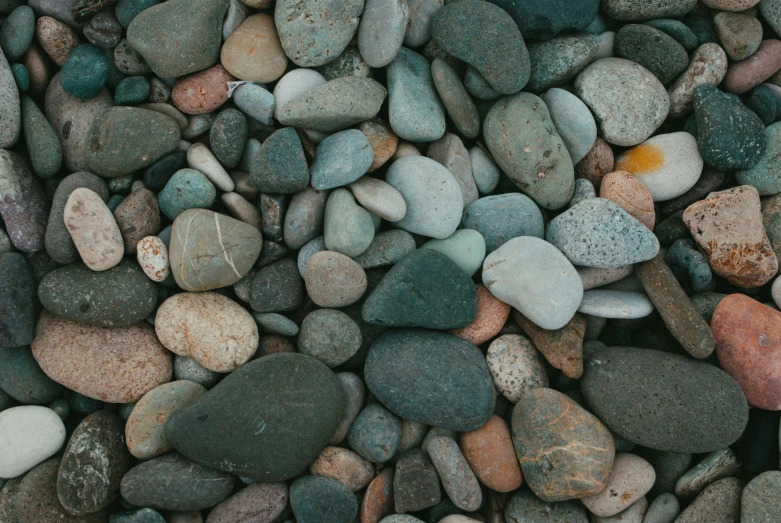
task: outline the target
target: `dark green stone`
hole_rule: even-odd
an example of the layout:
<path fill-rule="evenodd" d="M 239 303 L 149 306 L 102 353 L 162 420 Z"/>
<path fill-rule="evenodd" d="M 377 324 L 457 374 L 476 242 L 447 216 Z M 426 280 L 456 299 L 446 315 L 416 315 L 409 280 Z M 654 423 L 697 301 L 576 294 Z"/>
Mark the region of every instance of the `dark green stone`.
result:
<path fill-rule="evenodd" d="M 36 19 L 33 9 L 25 5 L 22 5 L 13 10 L 10 14 L 0 26 L 0 47 L 7 60 L 10 62 L 18 61 L 25 53 L 32 42 L 34 36 Z"/>
<path fill-rule="evenodd" d="M 233 108 L 228 108 L 219 113 L 210 130 L 210 143 L 212 152 L 215 156 L 226 169 L 233 169 L 241 159 L 248 133 L 248 125 L 246 117 L 239 111 Z"/>
<path fill-rule="evenodd" d="M 473 322 L 477 313 L 476 287 L 470 277 L 448 257 L 432 249 L 419 249 L 406 256 L 396 263 L 364 303 L 361 316 L 365 322 L 377 325 L 405 327 L 421 327 L 435 329 L 447 329 L 463 327 Z"/>
<path fill-rule="evenodd" d="M 657 237 L 661 246 L 668 247 L 678 239 L 690 237 L 690 231 L 683 221 L 682 217 L 684 210 L 682 209 L 672 214 L 657 224 L 653 232 Z"/>
<path fill-rule="evenodd" d="M 174 452 L 143 462 L 129 470 L 121 480 L 120 491 L 123 498 L 134 506 L 148 507 L 160 510 L 181 511 L 194 511 L 212 507 L 226 498 L 231 494 L 237 478 L 230 474 L 199 465 Z"/>
<path fill-rule="evenodd" d="M 18 347 L 29 345 L 34 337 L 36 298 L 36 281 L 32 271 L 22 254 L 10 252 L 0 254 L 0 347 Z"/>
<path fill-rule="evenodd" d="M 109 60 L 102 49 L 92 44 L 81 44 L 71 52 L 61 70 L 60 79 L 63 90 L 70 95 L 82 99 L 91 99 L 98 95 L 109 79 Z"/>
<path fill-rule="evenodd" d="M 695 35 L 698 41 L 696 45 L 700 46 L 706 43 L 719 43 L 718 34 L 714 23 L 710 18 L 693 15 L 684 17 L 683 22 Z"/>
<path fill-rule="evenodd" d="M 48 403 L 59 397 L 62 392 L 63 387 L 49 378 L 40 368 L 29 347 L 19 347 L 17 348 L 0 348 L 0 386 L 3 390 L 20 403 L 38 405 Z"/>
<path fill-rule="evenodd" d="M 43 278 L 38 289 L 38 296 L 44 308 L 57 315 L 82 323 L 103 327 L 118 327 L 130 325 L 143 320 L 154 311 L 157 304 L 157 287 L 144 273 L 136 261 L 125 257 L 116 267 L 100 272 L 91 271 L 87 266 L 80 263 L 71 265 L 52 271 Z"/>
<path fill-rule="evenodd" d="M 161 191 L 176 172 L 186 166 L 186 151 L 175 151 L 159 159 L 146 169 L 143 176 L 144 185 L 150 190 L 155 191 Z"/>
<path fill-rule="evenodd" d="M 598 35 L 582 32 L 560 36 L 548 41 L 529 43 L 529 49 L 531 68 L 529 81 L 525 89 L 532 92 L 543 92 L 551 87 L 565 83 L 575 78 L 578 73 L 587 66 L 598 49 L 600 41 Z"/>
<path fill-rule="evenodd" d="M 532 39 L 547 40 L 564 31 L 573 30 L 583 30 L 590 24 L 596 15 L 599 7 L 599 0 L 489 0 L 509 13 L 518 26 L 525 39 Z"/>
<path fill-rule="evenodd" d="M 673 81 L 689 64 L 689 56 L 684 47 L 673 38 L 662 31 L 647 25 L 635 24 L 629 24 L 620 29 L 616 35 L 614 47 L 616 56 L 624 58 L 640 64 L 652 73 L 665 85 Z"/>
<path fill-rule="evenodd" d="M 360 413 L 351 426 L 347 436 L 350 447 L 363 457 L 375 463 L 381 463 L 390 460 L 398 449 L 401 435 L 401 424 L 399 419 L 379 404 L 368 404 Z"/>
<path fill-rule="evenodd" d="M 348 523 L 354 520 L 358 511 L 358 504 L 355 496 L 350 489 L 338 481 L 329 477 L 308 475 L 298 478 L 290 487 L 290 503 L 294 514 L 298 523 Z"/>
<path fill-rule="evenodd" d="M 265 482 L 283 481 L 297 476 L 313 461 L 335 432 L 342 418 L 345 407 L 345 398 L 339 381 L 329 368 L 314 358 L 297 353 L 284 353 L 266 356 L 243 365 L 224 379 L 192 405 L 175 413 L 165 425 L 166 436 L 175 448 L 197 463 Z"/>
<path fill-rule="evenodd" d="M 520 31 L 506 11 L 490 3 L 479 0 L 462 0 L 458 2 L 448 4 L 437 12 L 433 19 L 431 29 L 433 42 L 447 53 L 475 67 L 492 87 L 502 94 L 512 94 L 521 90 L 529 80 L 530 66 L 529 54 Z"/>
<path fill-rule="evenodd" d="M 404 419 L 458 431 L 468 431 L 481 427 L 493 413 L 496 396 L 494 384 L 481 351 L 468 342 L 447 334 L 421 329 L 393 329 L 382 334 L 371 347 L 364 368 L 366 384 L 371 391 L 391 412 Z"/>
<path fill-rule="evenodd" d="M 675 241 L 665 255 L 665 260 L 677 279 L 685 289 L 689 289 L 694 292 L 700 292 L 710 290 L 713 284 L 713 278 L 711 270 L 704 256 L 698 250 L 693 240 L 684 238 Z"/>
<path fill-rule="evenodd" d="M 699 46 L 698 39 L 694 32 L 681 21 L 669 19 L 657 19 L 645 22 L 645 24 L 661 31 L 675 39 L 678 43 L 682 45 L 689 54 Z"/>
<path fill-rule="evenodd" d="M 742 434 L 748 420 L 748 407 L 745 396 L 736 381 L 724 371 L 710 364 L 682 356 L 654 350 L 617 347 L 609 347 L 597 351 L 588 360 L 581 383 L 584 395 L 593 412 L 613 431 L 633 442 L 648 448 L 677 452 L 703 453 L 721 449 L 735 442 Z"/>
<path fill-rule="evenodd" d="M 92 398 L 83 395 L 71 390 L 65 390 L 65 396 L 68 400 L 70 408 L 73 412 L 84 415 L 87 414 L 91 414 L 105 408 L 106 404 L 102 401 Z"/>
<path fill-rule="evenodd" d="M 285 258 L 260 268 L 253 280 L 250 296 L 250 305 L 255 312 L 287 312 L 295 310 L 301 303 L 305 296 L 304 286 L 296 264 L 291 258 Z"/>
<path fill-rule="evenodd" d="M 114 97 L 116 105 L 130 105 L 142 103 L 146 100 L 150 92 L 150 86 L 148 80 L 143 76 L 133 76 L 122 79 L 117 85 L 115 91 Z"/>
<path fill-rule="evenodd" d="M 115 7 L 115 15 L 118 21 L 123 27 L 127 28 L 136 16 L 146 9 L 158 4 L 160 0 L 119 0 Z"/>
<path fill-rule="evenodd" d="M 120 204 L 124 201 L 125 197 L 118 194 L 116 194 L 111 196 L 107 202 L 106 201 L 107 206 L 112 213 L 118 208 Z"/>
<path fill-rule="evenodd" d="M 757 115 L 741 103 L 740 99 L 733 95 L 725 93 L 710 85 L 699 85 L 694 90 L 694 112 L 697 123 L 697 137 L 698 147 L 705 163 L 717 169 L 726 170 L 749 169 L 758 163 L 766 148 L 765 127 Z"/>
<path fill-rule="evenodd" d="M 504 512 L 506 521 L 512 522 L 535 523 L 588 523 L 588 518 L 585 511 L 579 503 L 575 500 L 552 503 L 547 503 L 537 497 L 529 490 L 518 490 L 512 495 L 505 506 Z"/>
<path fill-rule="evenodd" d="M 418 448 L 414 448 L 401 455 L 396 464 L 393 482 L 393 493 L 395 512 L 400 513 L 421 510 L 438 505 L 441 500 L 441 491 L 439 478 L 437 472 L 426 454 Z"/>
<path fill-rule="evenodd" d="M 252 160 L 250 170 L 250 184 L 258 190 L 264 193 L 275 194 L 290 194 L 300 192 L 308 186 L 310 178 L 309 170 L 300 139 L 294 128 L 288 127 L 276 131 L 264 141 Z"/>
<path fill-rule="evenodd" d="M 781 521 L 781 505 L 778 500 L 781 495 L 781 472 L 777 470 L 771 470 L 761 474 L 750 481 L 742 492 L 741 501 L 741 522 L 774 522 Z"/>
<path fill-rule="evenodd" d="M 727 294 L 712 292 L 702 292 L 691 297 L 693 304 L 699 313 L 702 315 L 706 322 L 710 322 L 717 307 L 721 300 L 727 297 Z"/>
<path fill-rule="evenodd" d="M 11 70 L 15 81 L 18 88 L 21 92 L 25 92 L 29 90 L 30 86 L 30 81 L 29 74 L 25 66 L 19 63 L 11 64 Z"/>
<path fill-rule="evenodd" d="M 21 105 L 24 135 L 30 157 L 31 167 L 38 176 L 45 179 L 51 178 L 57 175 L 62 165 L 62 150 L 60 142 L 53 128 L 35 102 L 28 96 L 23 96 Z"/>

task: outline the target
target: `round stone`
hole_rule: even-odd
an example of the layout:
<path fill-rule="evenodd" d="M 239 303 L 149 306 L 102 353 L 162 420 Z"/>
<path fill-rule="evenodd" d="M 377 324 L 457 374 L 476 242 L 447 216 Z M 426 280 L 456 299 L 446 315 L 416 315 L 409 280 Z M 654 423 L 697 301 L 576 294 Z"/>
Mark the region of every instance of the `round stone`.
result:
<path fill-rule="evenodd" d="M 163 282 L 170 273 L 170 269 L 167 248 L 164 242 L 158 236 L 147 236 L 138 241 L 137 247 L 137 259 L 139 265 L 149 279 L 155 282 Z"/>
<path fill-rule="evenodd" d="M 311 182 L 313 187 L 318 190 L 326 190 L 347 185 L 357 180 L 366 173 L 374 160 L 374 156 L 372 148 L 364 133 L 356 129 L 351 129 L 336 133 L 326 138 L 318 145 L 311 171 Z"/>
<path fill-rule="evenodd" d="M 600 197 L 608 199 L 618 204 L 629 214 L 651 230 L 653 230 L 656 219 L 653 196 L 641 179 L 626 171 L 614 171 L 603 178 L 600 189 Z M 653 175 L 649 177 L 643 177 L 653 179 Z"/>
<path fill-rule="evenodd" d="M 774 502 L 775 497 L 781 488 L 781 473 L 778 471 L 767 471 L 752 479 L 746 486 L 741 495 L 741 521 L 772 521 L 781 517 L 781 510 Z"/>
<path fill-rule="evenodd" d="M 228 100 L 227 82 L 236 80 L 222 65 L 217 65 L 198 73 L 179 79 L 173 87 L 171 93 L 171 102 L 182 112 L 189 115 L 200 115 L 212 112 L 225 104 Z"/>
<path fill-rule="evenodd" d="M 400 192 L 392 186 L 382 180 L 368 176 L 363 176 L 349 185 L 350 190 L 359 204 L 369 211 L 390 222 L 397 222 L 406 216 L 407 206 L 405 201 Z"/>
<path fill-rule="evenodd" d="M 14 478 L 22 475 L 60 450 L 65 441 L 65 428 L 61 419 L 53 410 L 39 406 L 19 406 L 0 411 L 0 437 L 2 441 L 0 448 L 0 478 Z"/>
<path fill-rule="evenodd" d="M 755 187 L 761 196 L 773 195 L 781 192 L 781 170 L 779 170 L 777 159 L 781 154 L 781 123 L 778 124 L 774 123 L 765 128 L 764 134 L 765 134 L 766 147 L 764 152 L 761 156 L 758 163 L 751 168 L 746 170 L 738 170 L 735 174 L 735 179 L 738 184 L 745 185 L 751 185 Z"/>
<path fill-rule="evenodd" d="M 529 44 L 529 51 L 531 62 L 531 73 L 526 89 L 532 92 L 542 92 L 554 86 L 563 84 L 570 81 L 591 62 L 597 58 L 600 42 L 600 36 L 586 32 L 561 35 L 547 41 L 538 41 Z"/>
<path fill-rule="evenodd" d="M 353 356 L 359 349 L 362 341 L 361 332 L 357 324 L 343 312 L 331 309 L 320 309 L 307 315 L 302 322 L 298 339 L 298 350 L 303 353 L 316 358 L 332 368 L 340 365 Z"/>
<path fill-rule="evenodd" d="M 548 387 L 548 378 L 542 356 L 529 339 L 522 335 L 506 334 L 493 341 L 488 348 L 486 355 L 487 365 L 498 391 L 514 404 L 518 402 L 527 391 L 542 387 Z"/>
<path fill-rule="evenodd" d="M 542 238 L 544 234 L 543 216 L 537 206 L 528 196 L 518 193 L 508 193 L 506 194 L 489 196 L 479 199 L 466 208 L 462 218 L 461 227 L 479 232 L 485 240 L 485 248 L 489 255 L 511 239 L 522 236 Z"/>
<path fill-rule="evenodd" d="M 567 91 L 557 88 L 552 88 L 540 97 L 546 103 L 556 130 L 560 135 L 570 155 L 573 164 L 577 164 L 591 151 L 597 138 L 597 127 L 594 118 L 588 108 L 578 97 Z"/>
<path fill-rule="evenodd" d="M 158 196 L 160 210 L 166 217 L 173 221 L 182 213 L 189 209 L 211 207 L 216 198 L 216 189 L 206 176 L 197 169 L 179 169 L 175 172 Z"/>
<path fill-rule="evenodd" d="M 365 489 L 375 477 L 375 468 L 372 463 L 350 450 L 338 447 L 326 447 L 309 467 L 310 473 L 335 479 L 355 492 Z"/>
<path fill-rule="evenodd" d="M 241 80 L 259 83 L 268 83 L 278 80 L 284 73 L 288 63 L 288 59 L 283 50 L 272 15 L 259 13 L 247 17 L 226 40 L 222 46 L 221 53 L 221 63 L 230 74 Z"/>
<path fill-rule="evenodd" d="M 313 302 L 322 307 L 329 307 L 338 308 L 353 304 L 361 298 L 366 291 L 367 285 L 366 274 L 359 264 L 342 254 L 329 251 L 321 251 L 311 256 L 306 266 L 305 276 L 306 290 Z"/>
<path fill-rule="evenodd" d="M 0 353 L 0 388 L 7 396 L 21 403 L 30 405 L 50 403 L 62 395 L 62 386 L 52 380 L 42 371 L 33 356 L 29 347 L 20 347 L 12 348 L 6 347 Z"/>
<path fill-rule="evenodd" d="M 421 142 L 437 140 L 443 136 L 446 128 L 445 109 L 436 90 L 428 61 L 420 54 L 402 47 L 393 60 L 386 68 L 389 103 L 388 107 L 390 124 L 394 132 L 403 139 L 415 142 Z"/>
<path fill-rule="evenodd" d="M 401 427 L 400 420 L 381 405 L 375 404 L 368 404 L 359 414 L 354 421 L 347 435 L 347 440 L 351 447 L 362 456 L 371 462 L 378 463 L 386 462 L 394 456 L 399 446 L 401 435 Z"/>
<path fill-rule="evenodd" d="M 652 465 L 640 457 L 633 454 L 623 453 L 615 455 L 613 466 L 605 488 L 602 492 L 590 495 L 582 499 L 583 503 L 590 512 L 599 517 L 611 517 L 626 509 L 636 501 L 643 497 L 653 486 L 656 476 Z"/>
<path fill-rule="evenodd" d="M 79 99 L 90 99 L 98 95 L 107 82 L 109 74 L 109 63 L 103 51 L 99 48 L 91 44 L 82 44 L 75 48 L 69 55 L 62 67 L 60 81 L 65 92 Z"/>

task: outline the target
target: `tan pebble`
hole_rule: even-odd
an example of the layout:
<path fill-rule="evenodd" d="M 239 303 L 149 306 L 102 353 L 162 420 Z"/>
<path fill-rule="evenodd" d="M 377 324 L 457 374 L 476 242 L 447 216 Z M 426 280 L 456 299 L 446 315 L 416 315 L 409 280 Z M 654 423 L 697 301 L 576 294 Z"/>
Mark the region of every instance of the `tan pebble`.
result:
<path fill-rule="evenodd" d="M 188 166 L 201 172 L 219 189 L 226 192 L 230 192 L 234 190 L 235 186 L 234 182 L 208 147 L 202 143 L 195 143 L 190 146 L 187 151 L 187 160 Z"/>
<path fill-rule="evenodd" d="M 727 72 L 728 64 L 728 58 L 726 52 L 718 43 L 708 42 L 697 48 L 692 54 L 689 66 L 668 88 L 668 92 L 670 99 L 670 118 L 680 118 L 689 114 L 693 111 L 694 89 L 699 85 L 718 85 L 724 78 Z"/>
<path fill-rule="evenodd" d="M 251 359 L 258 347 L 259 339 L 257 326 L 250 313 L 229 298 L 213 292 L 181 293 L 170 297 L 159 307 L 155 320 L 155 329 L 162 344 L 174 353 L 194 359 L 204 367 L 212 371 L 224 373 L 233 371 Z"/>
<path fill-rule="evenodd" d="M 241 80 L 260 83 L 266 83 L 275 81 L 283 75 L 287 67 L 288 59 L 283 50 L 279 39 L 273 17 L 268 14 L 261 13 L 250 16 L 238 27 L 224 43 L 221 52 L 221 62 L 225 69 L 237 78 Z"/>
<path fill-rule="evenodd" d="M 354 492 L 361 490 L 367 487 L 374 478 L 375 474 L 374 465 L 351 450 L 338 447 L 325 447 L 311 465 L 309 470 L 311 474 L 329 477 L 338 481 Z"/>
<path fill-rule="evenodd" d="M 634 272 L 634 265 L 628 265 L 620 267 L 607 269 L 591 267 L 578 267 L 577 270 L 583 284 L 584 291 L 600 287 L 624 279 Z"/>
<path fill-rule="evenodd" d="M 477 315 L 473 323 L 459 329 L 450 330 L 450 334 L 476 345 L 480 345 L 490 340 L 499 333 L 510 315 L 510 306 L 494 297 L 486 288 L 483 284 L 477 284 Z"/>
<path fill-rule="evenodd" d="M 164 242 L 158 236 L 148 236 L 139 240 L 137 247 L 137 259 L 140 266 L 146 275 L 152 280 L 156 282 L 160 282 L 164 281 L 170 272 L 167 248 Z"/>
<path fill-rule="evenodd" d="M 131 403 L 137 401 L 145 394 L 156 387 L 171 380 L 173 371 L 172 354 L 160 344 L 151 326 L 143 322 L 126 327 L 112 328 L 94 327 L 58 317 L 44 311 L 41 315 L 36 330 L 36 336 L 31 344 L 33 355 L 41 368 L 53 380 L 76 392 L 91 398 L 111 403 Z"/>
<path fill-rule="evenodd" d="M 22 63 L 28 71 L 30 82 L 29 93 L 34 96 L 41 96 L 45 93 L 52 74 L 48 59 L 45 53 L 38 44 L 33 43 L 22 58 Z"/>
<path fill-rule="evenodd" d="M 252 204 L 239 194 L 234 192 L 230 192 L 221 194 L 221 200 L 233 217 L 256 228 L 261 231 L 262 225 L 262 216 L 258 207 Z"/>
<path fill-rule="evenodd" d="M 386 182 L 369 176 L 364 176 L 349 185 L 350 190 L 360 205 L 384 219 L 391 222 L 395 222 L 401 220 L 406 215 L 407 209 L 406 203 L 398 190 Z"/>
<path fill-rule="evenodd" d="M 104 271 L 117 265 L 122 259 L 125 251 L 121 232 L 111 212 L 98 194 L 88 188 L 78 188 L 71 193 L 66 203 L 64 211 L 64 222 L 84 263 L 94 271 Z"/>
<path fill-rule="evenodd" d="M 484 426 L 473 431 L 462 433 L 460 440 L 460 445 L 465 458 L 478 479 L 490 489 L 499 492 L 510 492 L 518 488 L 522 483 L 522 476 L 519 463 L 516 457 L 508 424 L 500 417 L 493 415 Z"/>
<path fill-rule="evenodd" d="M 243 489 L 215 507 L 209 512 L 207 523 L 267 523 L 279 521 L 288 503 L 288 486 L 284 483 L 255 483 Z"/>
<path fill-rule="evenodd" d="M 161 225 L 159 206 L 155 194 L 142 187 L 135 190 L 123 200 L 114 212 L 114 217 L 121 232 L 125 248 L 125 253 L 131 255 L 136 254 L 137 245 L 142 238 L 156 234 L 160 231 Z"/>
<path fill-rule="evenodd" d="M 394 470 L 391 468 L 387 468 L 380 473 L 369 485 L 364 495 L 360 511 L 360 523 L 378 523 L 387 515 L 393 513 L 393 488 Z"/>
<path fill-rule="evenodd" d="M 172 90 L 171 99 L 175 106 L 185 114 L 196 115 L 209 113 L 219 108 L 228 101 L 228 89 L 227 82 L 236 80 L 220 64 L 206 70 L 184 78 L 177 81 Z"/>
<path fill-rule="evenodd" d="M 62 67 L 70 54 L 80 43 L 79 37 L 65 24 L 51 17 L 45 16 L 41 16 L 37 21 L 35 30 L 36 38 L 43 49 L 58 66 Z"/>
<path fill-rule="evenodd" d="M 335 308 L 344 307 L 354 303 L 360 299 L 366 291 L 367 285 L 366 275 L 362 267 L 350 258 L 342 254 L 329 251 L 321 251 L 313 255 L 306 264 L 305 279 L 307 292 L 312 300 L 321 307 Z"/>
<path fill-rule="evenodd" d="M 615 456 L 612 469 L 605 488 L 599 493 L 582 498 L 582 502 L 590 512 L 597 516 L 604 517 L 609 517 L 617 514 L 631 505 L 646 494 L 653 487 L 656 477 L 654 469 L 650 463 L 636 455 L 627 453 L 622 453 Z"/>
<path fill-rule="evenodd" d="M 260 336 L 259 347 L 257 353 L 257 357 L 261 357 L 281 353 L 292 353 L 297 351 L 289 340 L 283 336 L 279 335 L 263 334 L 265 335 Z"/>
<path fill-rule="evenodd" d="M 421 156 L 419 149 L 411 143 L 404 141 L 400 141 L 397 146 L 392 158 L 394 161 L 400 158 L 408 156 Z"/>
<path fill-rule="evenodd" d="M 614 165 L 614 154 L 609 144 L 601 138 L 597 137 L 594 145 L 587 155 L 575 166 L 576 178 L 583 178 L 589 181 L 594 185 L 595 189 L 599 190 L 602 178 L 608 173 L 613 171 Z"/>
<path fill-rule="evenodd" d="M 599 196 L 613 201 L 652 231 L 655 224 L 655 210 L 652 195 L 646 186 L 632 174 L 626 171 L 615 171 L 606 175 L 602 180 Z"/>
<path fill-rule="evenodd" d="M 371 146 L 374 153 L 374 159 L 368 171 L 371 172 L 377 169 L 383 165 L 393 156 L 397 149 L 399 142 L 399 138 L 392 130 L 388 124 L 379 118 L 375 118 L 364 122 L 360 124 L 359 129 L 367 138 Z"/>

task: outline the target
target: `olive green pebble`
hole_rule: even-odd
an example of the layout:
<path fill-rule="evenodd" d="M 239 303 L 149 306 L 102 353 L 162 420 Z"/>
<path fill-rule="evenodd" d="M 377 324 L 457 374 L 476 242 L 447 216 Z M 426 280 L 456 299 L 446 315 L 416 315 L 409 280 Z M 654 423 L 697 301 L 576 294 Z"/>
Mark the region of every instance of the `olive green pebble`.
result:
<path fill-rule="evenodd" d="M 20 92 L 27 92 L 30 87 L 30 81 L 29 74 L 25 66 L 17 63 L 11 65 L 11 70 L 15 81 L 18 88 Z"/>
<path fill-rule="evenodd" d="M 42 112 L 30 97 L 24 96 L 21 103 L 23 126 L 23 130 L 33 170 L 39 177 L 46 179 L 51 178 L 58 174 L 62 163 L 62 150 L 60 142 L 54 130 Z"/>
<path fill-rule="evenodd" d="M 122 79 L 118 84 L 115 90 L 114 98 L 117 105 L 129 105 L 142 103 L 146 100 L 150 92 L 150 86 L 148 80 L 143 76 L 133 76 Z"/>

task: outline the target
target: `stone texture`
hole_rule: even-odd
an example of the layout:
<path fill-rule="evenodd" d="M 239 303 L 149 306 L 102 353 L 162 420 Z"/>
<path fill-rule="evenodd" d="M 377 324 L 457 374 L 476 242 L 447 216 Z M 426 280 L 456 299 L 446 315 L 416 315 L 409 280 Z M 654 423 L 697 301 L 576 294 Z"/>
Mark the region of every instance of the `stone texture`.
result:
<path fill-rule="evenodd" d="M 541 0 L 525 0 L 521 2 L 516 2 L 509 0 L 492 0 L 492 2 L 508 12 L 521 30 L 524 38 L 544 40 L 548 40 L 560 33 L 571 29 L 578 30 L 584 30 L 596 15 L 599 7 L 598 1 L 587 1 L 557 0 L 553 3 Z"/>
<path fill-rule="evenodd" d="M 65 428 L 61 419 L 53 410 L 39 406 L 24 405 L 6 409 L 0 412 L 0 435 L 4 441 L 0 449 L 0 457 L 3 461 L 0 465 L 0 478 L 15 478 L 23 475 L 60 450 L 65 441 Z"/>
<path fill-rule="evenodd" d="M 646 186 L 637 178 L 627 171 L 615 171 L 603 177 L 599 196 L 613 201 L 652 231 L 656 220 L 653 198 Z"/>
<path fill-rule="evenodd" d="M 335 308 L 348 306 L 360 300 L 367 288 L 367 278 L 366 274 L 359 264 L 342 254 L 329 251 L 314 253 L 307 263 L 305 274 L 305 281 L 307 293 L 314 303 L 322 307 L 328 307 Z"/>
<path fill-rule="evenodd" d="M 140 188 L 126 197 L 115 210 L 113 214 L 120 229 L 125 247 L 125 254 L 136 255 L 138 242 L 145 237 L 157 234 L 161 228 L 159 204 L 153 193 L 145 188 Z"/>
<path fill-rule="evenodd" d="M 670 99 L 670 106 L 669 117 L 674 118 L 682 118 L 693 111 L 694 89 L 699 85 L 710 85 L 715 86 L 721 83 L 727 72 L 728 61 L 727 56 L 723 48 L 715 42 L 708 42 L 697 48 L 692 54 L 688 68 L 669 86 L 668 91 Z"/>
<path fill-rule="evenodd" d="M 781 487 L 781 473 L 778 471 L 767 471 L 754 478 L 747 484 L 742 493 L 741 498 L 741 520 L 750 523 L 770 522 L 781 518 L 781 511 L 775 501 Z"/>
<path fill-rule="evenodd" d="M 337 447 L 325 447 L 310 466 L 309 470 L 311 474 L 329 477 L 338 481 L 354 492 L 362 490 L 370 484 L 375 476 L 374 464 L 348 449 Z"/>
<path fill-rule="evenodd" d="M 486 424 L 475 430 L 463 433 L 460 439 L 460 446 L 466 460 L 480 482 L 492 490 L 499 492 L 512 492 L 522 484 L 522 477 L 520 468 L 514 452 L 509 426 L 502 418 L 493 414 Z"/>
<path fill-rule="evenodd" d="M 113 216 L 100 195 L 87 188 L 77 188 L 70 193 L 63 212 L 63 219 L 82 260 L 92 271 L 104 271 L 116 266 L 122 260 L 124 253 L 124 245 L 120 230 Z"/>
<path fill-rule="evenodd" d="M 228 101 L 228 88 L 227 83 L 236 79 L 219 64 L 198 73 L 179 79 L 173 87 L 171 94 L 171 102 L 182 112 L 189 115 L 201 115 L 213 112 Z"/>
<path fill-rule="evenodd" d="M 0 149 L 0 207 L 0 211 L 7 233 L 14 247 L 26 253 L 36 252 L 43 249 L 46 226 L 46 218 L 49 211 L 44 192 L 38 180 L 24 157 L 13 152 Z"/>
<path fill-rule="evenodd" d="M 571 320 L 564 327 L 554 330 L 549 330 L 541 328 L 517 311 L 512 311 L 512 317 L 529 337 L 537 348 L 554 368 L 560 369 L 567 376 L 574 379 L 580 378 L 583 372 L 583 362 L 582 347 L 586 329 L 586 318 L 580 314 L 575 314 Z"/>
<path fill-rule="evenodd" d="M 521 335 L 513 334 L 505 334 L 491 343 L 486 354 L 487 365 L 497 388 L 508 400 L 514 404 L 518 402 L 526 392 L 536 388 L 548 386 L 548 380 L 542 357 L 529 339 Z"/>
<path fill-rule="evenodd" d="M 241 80 L 258 83 L 267 83 L 275 81 L 283 75 L 288 63 L 288 59 L 282 48 L 272 15 L 259 13 L 247 17 L 226 40 L 222 46 L 221 53 L 221 63 L 229 73 Z M 256 49 L 262 49 L 263 52 L 256 53 Z"/>
<path fill-rule="evenodd" d="M 508 318 L 510 313 L 510 306 L 501 301 L 493 296 L 489 290 L 482 284 L 476 285 L 477 299 L 477 315 L 474 321 L 465 327 L 451 330 L 450 334 L 465 340 L 475 345 L 481 345 L 495 337 L 501 330 Z"/>
<path fill-rule="evenodd" d="M 722 85 L 726 92 L 738 94 L 743 94 L 768 79 L 781 68 L 781 41 L 770 39 L 762 41 L 756 51 L 746 59 L 731 63 L 728 69 Z"/>
<path fill-rule="evenodd" d="M 440 434 L 431 438 L 426 447 L 431 460 L 439 476 L 446 493 L 455 506 L 462 510 L 471 511 L 479 509 L 483 502 L 481 489 L 476 477 L 462 453 L 457 443 L 451 438 Z"/>
<path fill-rule="evenodd" d="M 740 517 L 741 494 L 745 483 L 737 478 L 725 478 L 708 486 L 676 519 L 676 523 L 698 523 L 702 521 L 722 522 L 726 523 L 738 521 Z"/>
<path fill-rule="evenodd" d="M 577 501 L 566 501 L 551 503 L 547 503 L 536 497 L 531 490 L 519 490 L 509 498 L 504 506 L 504 513 L 507 519 L 512 522 L 547 523 L 585 523 L 589 521 L 585 511 Z"/>
<path fill-rule="evenodd" d="M 602 492 L 590 495 L 582 499 L 583 503 L 590 512 L 598 517 L 605 518 L 614 516 L 625 510 L 639 500 L 650 490 L 654 483 L 656 475 L 651 464 L 637 455 L 626 453 L 616 454 L 611 472 L 605 488 Z"/>
<path fill-rule="evenodd" d="M 400 457 L 396 465 L 393 486 L 394 509 L 397 513 L 401 513 L 421 510 L 439 504 L 441 497 L 439 479 L 436 471 L 426 455 L 420 449 L 412 449 Z M 402 521 L 396 523 L 418 523 L 413 521 Z M 383 519 L 387 523 L 388 518 Z"/>
<path fill-rule="evenodd" d="M 249 486 L 222 502 L 211 510 L 205 523 L 229 523 L 255 521 L 259 523 L 271 522 L 283 514 L 288 502 L 288 487 L 281 483 L 256 483 Z"/>
<path fill-rule="evenodd" d="M 36 279 L 31 267 L 25 260 L 24 256 L 18 253 L 7 252 L 0 254 L 0 298 L 0 343 L 1 347 L 20 347 L 30 344 L 34 336 L 36 305 Z"/>

